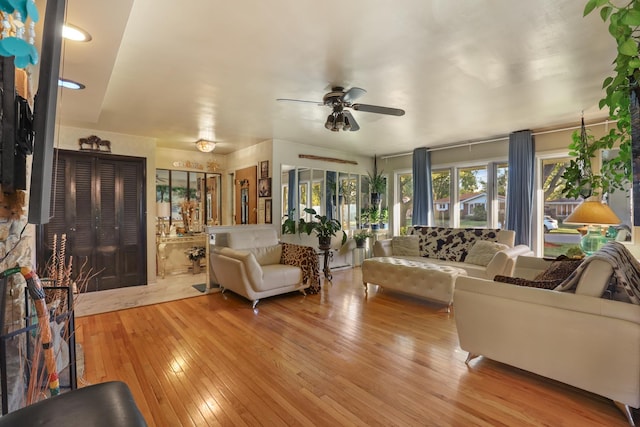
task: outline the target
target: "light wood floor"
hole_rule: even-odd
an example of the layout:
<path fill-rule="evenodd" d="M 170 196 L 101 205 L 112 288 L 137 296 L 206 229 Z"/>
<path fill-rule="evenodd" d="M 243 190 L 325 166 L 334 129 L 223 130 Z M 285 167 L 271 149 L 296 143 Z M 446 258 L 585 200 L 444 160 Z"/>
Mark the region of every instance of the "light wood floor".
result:
<path fill-rule="evenodd" d="M 459 349 L 453 314 L 445 313 L 440 306 L 392 293 L 380 292 L 372 285 L 367 298 L 362 290 L 360 269 L 335 271 L 333 284 L 324 284 L 322 294 L 306 296 L 297 293 L 262 300 L 255 312 L 247 301 L 231 293 L 205 295 L 176 301 L 77 318 L 77 336 L 85 351 L 85 380 L 90 383 L 118 380 L 126 381 L 149 425 L 166 426 L 248 426 L 315 425 L 338 426 L 626 426 L 626 421 L 610 400 L 483 358 L 475 359 L 469 368 L 464 362 L 467 354 Z"/>

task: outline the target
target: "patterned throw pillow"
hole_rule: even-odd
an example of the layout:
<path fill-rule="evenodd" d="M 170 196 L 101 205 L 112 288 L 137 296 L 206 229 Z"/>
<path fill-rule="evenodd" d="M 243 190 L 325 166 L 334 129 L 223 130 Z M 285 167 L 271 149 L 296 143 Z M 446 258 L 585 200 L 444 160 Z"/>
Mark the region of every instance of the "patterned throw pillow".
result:
<path fill-rule="evenodd" d="M 498 275 L 494 276 L 494 281 L 511 284 L 519 286 L 532 287 L 544 289 L 551 290 L 558 286 L 564 279 L 544 280 L 531 280 L 520 278 Z"/>
<path fill-rule="evenodd" d="M 560 279 L 561 281 L 565 279 L 578 268 L 578 266 L 582 263 L 582 259 L 575 260 L 564 257 L 559 257 L 553 261 L 549 267 L 543 272 L 539 273 L 534 280 L 555 280 Z"/>

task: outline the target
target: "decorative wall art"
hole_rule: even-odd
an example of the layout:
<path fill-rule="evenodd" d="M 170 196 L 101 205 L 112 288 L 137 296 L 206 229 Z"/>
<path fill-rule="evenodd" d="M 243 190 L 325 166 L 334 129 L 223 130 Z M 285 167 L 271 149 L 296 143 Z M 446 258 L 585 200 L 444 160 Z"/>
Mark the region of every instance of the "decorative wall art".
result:
<path fill-rule="evenodd" d="M 261 175 L 260 178 L 268 178 L 269 176 L 269 161 L 264 161 L 260 162 L 260 171 Z"/>
<path fill-rule="evenodd" d="M 261 178 L 258 182 L 258 193 L 259 197 L 271 197 L 271 178 Z"/>
<path fill-rule="evenodd" d="M 265 212 L 264 216 L 265 220 L 265 224 L 271 224 L 272 222 L 272 203 L 271 199 L 267 199 L 266 201 L 265 199 L 265 205 L 264 212 Z"/>

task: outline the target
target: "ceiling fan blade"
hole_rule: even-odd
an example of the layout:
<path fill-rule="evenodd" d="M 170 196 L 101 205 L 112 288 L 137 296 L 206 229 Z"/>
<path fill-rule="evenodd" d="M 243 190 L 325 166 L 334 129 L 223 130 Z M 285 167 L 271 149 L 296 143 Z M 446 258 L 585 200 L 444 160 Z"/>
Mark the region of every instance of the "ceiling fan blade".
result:
<path fill-rule="evenodd" d="M 351 113 L 347 110 L 343 110 L 344 117 L 345 116 L 348 120 L 348 122 L 350 126 L 350 131 L 358 131 L 360 128 L 358 124 L 355 120 Z"/>
<path fill-rule="evenodd" d="M 345 92 L 341 97 L 342 101 L 350 104 L 363 95 L 367 93 L 367 91 L 361 88 L 356 87 L 352 87 L 352 88 Z"/>
<path fill-rule="evenodd" d="M 351 106 L 354 110 L 361 111 L 388 115 L 403 116 L 405 113 L 405 111 L 401 109 L 386 107 L 364 104 L 354 104 Z"/>
<path fill-rule="evenodd" d="M 306 100 L 295 99 L 285 98 L 277 98 L 276 101 L 298 102 L 303 103 L 310 103 L 315 104 L 320 106 L 324 105 L 323 102 Z"/>

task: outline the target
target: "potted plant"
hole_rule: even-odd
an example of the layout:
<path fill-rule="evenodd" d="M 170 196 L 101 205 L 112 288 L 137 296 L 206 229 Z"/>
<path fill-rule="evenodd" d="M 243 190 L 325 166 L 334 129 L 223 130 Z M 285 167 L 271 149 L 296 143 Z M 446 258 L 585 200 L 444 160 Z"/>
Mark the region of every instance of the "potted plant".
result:
<path fill-rule="evenodd" d="M 374 236 L 367 230 L 363 230 L 353 235 L 353 237 L 356 243 L 356 247 L 359 248 L 363 248 L 367 239 Z"/>
<path fill-rule="evenodd" d="M 188 254 L 188 258 L 192 263 L 192 271 L 194 275 L 200 273 L 200 260 L 206 256 L 205 247 L 192 247 L 184 253 Z"/>
<path fill-rule="evenodd" d="M 371 202 L 374 206 L 378 206 L 381 202 L 382 196 L 386 191 L 386 178 L 382 175 L 382 171 L 378 173 L 374 171 L 374 174 L 368 173 L 367 182 L 369 186 L 369 190 L 371 194 Z"/>
<path fill-rule="evenodd" d="M 307 221 L 303 218 L 300 218 L 299 225 L 299 232 L 306 232 L 309 236 L 313 231 L 319 239 L 319 249 L 327 249 L 330 247 L 331 237 L 336 235 L 337 231 L 342 231 L 343 236 L 342 241 L 343 245 L 346 242 L 347 236 L 345 232 L 341 230 L 341 223 L 335 219 L 330 219 L 325 215 L 320 215 L 312 208 L 305 208 L 304 212 L 314 216 L 315 221 Z"/>
<path fill-rule="evenodd" d="M 369 218 L 369 209 L 370 208 L 366 207 L 365 208 L 361 208 L 360 213 L 360 228 L 368 228 L 370 219 Z"/>
<path fill-rule="evenodd" d="M 282 234 L 295 234 L 296 232 L 296 222 L 294 218 L 295 208 L 293 208 L 289 213 L 289 214 L 284 215 L 284 220 L 282 224 Z"/>
<path fill-rule="evenodd" d="M 382 229 L 386 229 L 388 224 L 389 218 L 388 207 L 382 207 L 380 211 L 380 217 L 381 227 Z"/>
<path fill-rule="evenodd" d="M 567 197 L 583 197 L 596 196 L 623 188 L 632 178 L 632 139 L 638 139 L 638 126 L 631 126 L 632 109 L 637 114 L 638 104 L 637 100 L 640 96 L 640 63 L 639 50 L 640 34 L 636 31 L 640 23 L 640 16 L 638 12 L 638 2 L 634 0 L 619 6 L 610 1 L 602 0 L 588 0 L 584 10 L 584 17 L 598 8 L 602 20 L 609 23 L 608 30 L 615 40 L 617 45 L 613 75 L 605 78 L 602 87 L 605 91 L 605 97 L 599 101 L 599 108 L 609 107 L 609 119 L 617 124 L 598 141 L 586 134 L 584 130 L 578 135 L 577 131 L 572 135 L 573 141 L 570 146 L 571 154 L 577 158 L 571 162 L 563 175 L 568 184 L 563 193 Z M 612 148 L 619 143 L 619 156 L 603 163 L 599 176 L 591 170 L 591 159 L 599 150 Z"/>
<path fill-rule="evenodd" d="M 377 230 L 379 229 L 380 219 L 380 210 L 378 206 L 374 204 L 369 210 L 369 215 L 370 225 L 372 230 Z"/>

